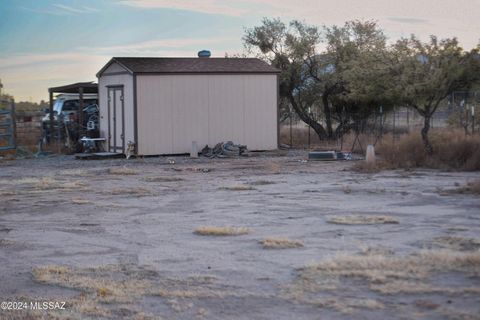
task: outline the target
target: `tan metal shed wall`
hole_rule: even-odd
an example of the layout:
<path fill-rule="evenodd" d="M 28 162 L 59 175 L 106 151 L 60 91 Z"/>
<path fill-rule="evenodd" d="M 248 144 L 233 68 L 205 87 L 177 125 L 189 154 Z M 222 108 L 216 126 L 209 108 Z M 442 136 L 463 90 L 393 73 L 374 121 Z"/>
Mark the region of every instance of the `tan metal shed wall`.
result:
<path fill-rule="evenodd" d="M 245 144 L 251 150 L 271 150 L 277 148 L 277 80 L 276 75 L 251 74 L 253 75 L 137 75 L 138 153 L 144 155 L 186 153 L 190 152 L 192 141 L 197 141 L 199 149 L 203 148 L 206 144 L 213 147 L 218 142 L 230 140 L 236 143 Z"/>
<path fill-rule="evenodd" d="M 133 82 L 133 76 L 129 74 L 119 74 L 115 75 L 101 75 L 98 80 L 99 88 L 99 98 L 100 120 L 100 137 L 108 139 L 108 86 L 124 85 L 124 94 L 125 128 L 124 126 L 125 134 L 125 145 L 126 147 L 129 141 L 134 142 L 134 105 Z M 108 147 L 106 144 L 105 149 Z"/>

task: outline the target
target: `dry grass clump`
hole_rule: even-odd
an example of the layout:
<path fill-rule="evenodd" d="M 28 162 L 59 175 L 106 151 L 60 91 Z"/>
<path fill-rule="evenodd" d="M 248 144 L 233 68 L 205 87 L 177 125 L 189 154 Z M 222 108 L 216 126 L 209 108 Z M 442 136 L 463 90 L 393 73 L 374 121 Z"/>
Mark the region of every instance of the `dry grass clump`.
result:
<path fill-rule="evenodd" d="M 380 255 L 387 256 L 395 254 L 393 253 L 395 252 L 391 249 L 384 247 L 372 247 L 368 246 L 360 245 L 360 253 L 364 255 Z"/>
<path fill-rule="evenodd" d="M 480 249 L 480 239 L 468 238 L 453 236 L 443 236 L 441 237 L 437 237 L 432 240 L 432 245 L 442 248 L 460 251 L 472 251 Z"/>
<path fill-rule="evenodd" d="M 382 224 L 397 224 L 400 222 L 394 218 L 389 216 L 375 215 L 349 215 L 347 216 L 342 216 L 329 218 L 326 222 L 335 224 L 356 225 L 361 225 Z"/>
<path fill-rule="evenodd" d="M 445 250 L 431 250 L 405 256 L 394 256 L 372 255 L 363 256 L 351 255 L 338 256 L 332 259 L 300 269 L 298 282 L 308 284 L 301 287 L 304 291 L 319 291 L 326 282 L 335 282 L 339 285 L 340 279 L 355 278 L 366 280 L 370 285 L 370 290 L 386 293 L 414 292 L 414 287 L 418 286 L 418 292 L 435 291 L 436 287 L 431 286 L 428 281 L 432 273 L 445 272 L 458 272 L 470 275 L 478 275 L 480 266 L 480 251 L 474 252 L 457 252 Z M 455 290 L 470 291 L 480 291 L 477 287 L 455 288 Z"/>
<path fill-rule="evenodd" d="M 293 240 L 286 238 L 267 238 L 260 241 L 260 244 L 262 244 L 263 248 L 268 249 L 280 249 L 297 248 L 302 247 L 304 246 L 302 242 L 298 240 Z"/>
<path fill-rule="evenodd" d="M 64 287 L 83 290 L 87 293 L 95 296 L 105 302 L 127 302 L 140 295 L 145 292 L 150 286 L 147 281 L 133 277 L 130 278 L 126 275 L 114 269 L 110 270 L 105 268 L 104 269 L 94 268 L 79 269 L 53 265 L 34 268 L 33 273 L 34 279 L 39 282 L 58 285 Z M 117 276 L 117 280 L 112 274 Z"/>
<path fill-rule="evenodd" d="M 19 179 L 13 180 L 0 180 L 0 184 L 17 185 L 27 185 L 39 191 L 60 189 L 66 191 L 84 190 L 86 185 L 84 182 L 79 181 L 75 181 L 66 180 L 68 181 L 59 180 L 48 176 L 39 178 L 35 177 L 27 177 Z"/>
<path fill-rule="evenodd" d="M 271 174 L 280 174 L 281 172 L 282 167 L 279 163 L 275 162 L 268 162 L 265 166 L 266 171 Z"/>
<path fill-rule="evenodd" d="M 59 173 L 60 176 L 68 176 L 83 177 L 87 177 L 93 175 L 93 173 L 87 170 L 83 169 L 67 169 L 65 170 L 61 170 Z"/>
<path fill-rule="evenodd" d="M 183 179 L 178 177 L 166 177 L 159 176 L 155 177 L 147 177 L 143 179 L 144 181 L 149 182 L 174 182 L 183 181 Z"/>
<path fill-rule="evenodd" d="M 138 188 L 116 188 L 108 190 L 103 191 L 102 193 L 108 195 L 125 195 L 141 197 L 142 196 L 149 196 L 153 194 L 153 191 L 149 189 L 140 187 L 136 187 Z"/>
<path fill-rule="evenodd" d="M 7 179 L 0 179 L 0 184 L 5 185 L 14 185 L 31 184 L 35 184 L 39 182 L 40 180 L 39 178 L 33 177 L 23 177 L 19 179 L 11 179 L 13 180 Z"/>
<path fill-rule="evenodd" d="M 252 231 L 248 228 L 244 227 L 234 227 L 226 226 L 228 227 L 208 226 L 202 226 L 195 229 L 194 233 L 198 235 L 209 236 L 234 236 L 247 234 L 251 232 Z"/>
<path fill-rule="evenodd" d="M 220 190 L 237 191 L 245 191 L 254 190 L 256 189 L 251 186 L 247 185 L 243 185 L 239 184 L 241 185 L 236 185 L 224 187 L 219 188 Z"/>
<path fill-rule="evenodd" d="M 137 175 L 138 173 L 137 171 L 126 167 L 113 167 L 115 168 L 110 168 L 108 171 L 109 174 L 114 175 Z"/>
<path fill-rule="evenodd" d="M 469 182 L 464 186 L 454 190 L 448 192 L 454 193 L 467 194 L 471 194 L 480 195 L 480 179 L 477 180 Z"/>
<path fill-rule="evenodd" d="M 362 295 L 379 294 L 388 295 L 403 294 L 416 295 L 427 294 L 460 295 L 469 294 L 473 296 L 480 294 L 480 287 L 464 284 L 471 284 L 470 277 L 478 277 L 480 268 L 480 251 L 474 252 L 458 252 L 443 250 L 431 250 L 403 256 L 365 255 L 340 255 L 325 261 L 307 266 L 298 270 L 298 274 L 292 283 L 284 287 L 282 296 L 297 303 L 311 304 L 334 309 L 343 313 L 351 313 L 359 310 L 357 308 L 382 309 L 384 304 L 376 300 L 368 300 L 350 301 L 347 297 L 358 294 L 361 287 Z M 443 277 L 450 276 L 462 279 L 452 286 L 452 279 L 443 286 L 435 284 L 439 276 Z M 342 294 L 341 299 L 325 298 L 325 293 L 334 290 Z M 364 292 L 364 284 L 371 292 Z"/>
<path fill-rule="evenodd" d="M 303 302 L 317 306 L 323 308 L 328 308 L 333 309 L 341 313 L 346 314 L 354 314 L 357 308 L 373 310 L 385 309 L 385 305 L 377 300 L 369 299 L 348 299 L 319 298 L 315 299 L 309 299 Z"/>
<path fill-rule="evenodd" d="M 468 171 L 473 171 L 480 170 L 480 136 L 465 136 L 463 132 L 452 130 L 440 130 L 431 132 L 430 137 L 434 152 L 432 156 L 428 156 L 425 152 L 423 142 L 420 135 L 417 133 L 406 134 L 393 144 L 390 139 L 384 139 L 378 146 L 377 151 L 383 160 L 377 166 L 390 169 L 403 168 L 407 169 L 411 168 L 424 167 L 442 169 L 448 169 Z"/>
<path fill-rule="evenodd" d="M 92 204 L 93 202 L 89 200 L 80 198 L 73 198 L 72 201 L 73 204 L 83 205 L 86 204 Z"/>
<path fill-rule="evenodd" d="M 360 173 L 377 173 L 383 170 L 390 169 L 390 168 L 386 163 L 385 161 L 377 160 L 376 162 L 372 163 L 368 163 L 365 161 L 359 161 L 354 164 L 352 168 L 352 170 L 353 170 Z"/>
<path fill-rule="evenodd" d="M 0 197 L 7 196 L 12 196 L 17 195 L 17 192 L 16 191 L 8 190 L 0 190 Z"/>
<path fill-rule="evenodd" d="M 447 294 L 451 295 L 468 293 L 475 294 L 480 294 L 480 287 L 457 287 L 459 288 L 451 287 L 441 287 L 428 284 L 424 283 L 420 283 L 411 281 L 394 281 L 396 280 L 383 284 L 373 284 L 369 287 L 374 291 L 379 292 L 383 294 L 401 294 L 399 293 L 408 294 Z"/>
<path fill-rule="evenodd" d="M 253 181 L 248 183 L 249 185 L 258 186 L 266 185 L 275 184 L 275 182 L 266 180 L 256 180 L 258 181 Z"/>
<path fill-rule="evenodd" d="M 5 246 L 11 246 L 16 244 L 16 242 L 11 240 L 4 239 L 0 239 L 0 247 Z"/>
<path fill-rule="evenodd" d="M 158 296 L 166 299 L 166 303 L 176 312 L 182 312 L 193 308 L 193 303 L 188 300 L 209 298 L 222 299 L 228 297 L 247 297 L 253 295 L 236 287 L 231 287 L 227 284 L 222 283 L 215 277 L 207 275 L 199 275 L 182 278 L 169 278 L 163 277 L 155 270 L 149 268 L 132 265 L 109 265 L 90 268 L 79 268 L 52 265 L 34 268 L 33 273 L 34 280 L 41 283 L 79 290 L 80 295 L 68 302 L 68 307 L 65 311 L 65 319 L 106 318 L 116 319 L 120 318 L 137 319 L 161 319 L 160 317 L 146 314 L 141 310 L 141 302 L 145 297 Z M 120 309 L 130 310 L 128 316 L 124 314 L 115 314 Z"/>

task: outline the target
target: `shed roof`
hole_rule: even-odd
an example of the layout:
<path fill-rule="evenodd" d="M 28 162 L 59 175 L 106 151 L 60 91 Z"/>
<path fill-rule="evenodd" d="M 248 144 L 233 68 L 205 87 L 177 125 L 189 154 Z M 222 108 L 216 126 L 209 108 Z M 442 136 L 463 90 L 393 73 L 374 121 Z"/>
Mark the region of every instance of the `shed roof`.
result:
<path fill-rule="evenodd" d="M 209 73 L 279 73 L 280 71 L 261 60 L 256 58 L 165 58 L 143 57 L 113 57 L 110 61 L 97 75 L 98 77 L 113 61 L 118 63 L 132 73 L 189 73 L 187 74 L 196 73 L 202 74 Z"/>

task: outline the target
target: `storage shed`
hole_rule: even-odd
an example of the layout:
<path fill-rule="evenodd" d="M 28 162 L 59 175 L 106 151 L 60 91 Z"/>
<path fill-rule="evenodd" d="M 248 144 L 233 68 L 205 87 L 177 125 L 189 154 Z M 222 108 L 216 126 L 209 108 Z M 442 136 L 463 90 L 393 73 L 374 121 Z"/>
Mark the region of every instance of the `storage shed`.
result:
<path fill-rule="evenodd" d="M 278 143 L 278 70 L 256 58 L 141 58 L 113 57 L 98 73 L 100 120 L 100 136 L 107 139 L 107 148 L 109 152 L 125 153 L 129 141 L 135 142 L 135 152 L 140 155 L 182 154 L 190 152 L 193 140 L 201 148 L 206 145 L 213 146 L 219 142 L 226 141 L 247 145 L 249 150 L 268 150 L 277 149 Z"/>

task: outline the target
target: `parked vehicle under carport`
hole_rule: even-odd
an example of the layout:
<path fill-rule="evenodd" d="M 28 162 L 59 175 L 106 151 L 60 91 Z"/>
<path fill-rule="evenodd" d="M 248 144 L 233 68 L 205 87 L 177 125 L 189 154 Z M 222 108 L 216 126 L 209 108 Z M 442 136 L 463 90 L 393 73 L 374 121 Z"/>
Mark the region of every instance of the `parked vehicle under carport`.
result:
<path fill-rule="evenodd" d="M 85 83 L 77 83 L 61 87 L 49 88 L 50 98 L 50 107 L 46 110 L 46 114 L 42 121 L 43 131 L 43 143 L 49 144 L 53 142 L 64 143 L 66 148 L 71 151 L 78 152 L 82 151 L 82 144 L 80 140 L 85 137 L 92 138 L 97 138 L 99 134 L 98 84 L 87 82 Z M 53 93 L 59 93 L 54 101 Z"/>

